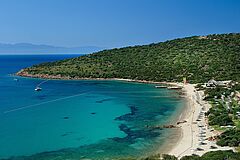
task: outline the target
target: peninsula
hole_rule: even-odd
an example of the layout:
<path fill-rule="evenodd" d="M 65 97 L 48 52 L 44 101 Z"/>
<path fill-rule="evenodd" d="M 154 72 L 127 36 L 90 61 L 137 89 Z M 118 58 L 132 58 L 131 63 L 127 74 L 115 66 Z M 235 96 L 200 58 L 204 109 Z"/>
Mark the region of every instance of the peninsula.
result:
<path fill-rule="evenodd" d="M 20 76 L 51 79 L 113 79 L 151 83 L 166 82 L 177 85 L 184 80 L 189 83 L 185 85 L 181 84 L 186 92 L 186 98 L 189 104 L 185 111 L 185 115 L 180 118 L 180 124 L 176 124 L 182 129 L 182 136 L 175 146 L 167 153 L 173 155 L 172 159 L 177 157 L 180 158 L 185 156 L 194 154 L 193 157 L 201 159 L 197 156 L 210 157 L 214 155 L 240 156 L 230 151 L 216 151 L 219 150 L 237 150 L 240 143 L 240 139 L 239 135 L 240 131 L 240 105 L 239 101 L 240 79 L 240 33 L 231 33 L 229 34 L 224 34 L 201 36 L 196 36 L 172 40 L 154 44 L 121 48 L 117 49 L 106 50 L 83 56 L 54 62 L 44 63 L 23 69 L 16 74 Z M 228 139 L 231 136 L 234 140 Z M 222 118 L 218 119 L 219 115 Z"/>
<path fill-rule="evenodd" d="M 128 47 L 116 49 L 106 50 L 91 54 L 69 59 L 48 63 L 44 63 L 24 69 L 17 73 L 17 75 L 21 76 L 45 78 L 66 79 L 78 79 L 117 78 L 137 80 L 177 82 L 181 82 L 185 77 L 189 83 L 194 83 L 205 82 L 213 78 L 217 80 L 229 80 L 240 81 L 240 33 L 233 33 L 231 34 L 225 34 L 202 36 L 196 36 L 168 41 L 154 44 L 139 46 Z"/>

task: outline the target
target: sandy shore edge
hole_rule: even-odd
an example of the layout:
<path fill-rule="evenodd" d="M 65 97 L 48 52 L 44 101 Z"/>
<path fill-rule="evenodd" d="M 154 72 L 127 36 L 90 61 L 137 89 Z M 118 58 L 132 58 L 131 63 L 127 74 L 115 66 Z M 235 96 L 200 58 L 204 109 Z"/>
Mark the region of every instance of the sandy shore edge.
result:
<path fill-rule="evenodd" d="M 191 115 L 189 114 L 191 111 L 191 106 L 189 105 L 189 101 L 186 96 L 186 92 L 184 88 L 183 87 L 182 92 L 184 96 L 184 98 L 183 96 L 185 102 L 184 103 L 182 109 L 178 111 L 177 115 L 175 115 L 174 119 L 173 119 L 171 124 L 172 124 L 178 127 L 176 128 L 172 128 L 170 132 L 170 133 L 167 138 L 162 145 L 161 145 L 156 153 L 157 154 L 171 154 L 171 151 L 180 143 L 183 138 L 183 130 L 180 125 L 177 125 L 178 122 L 182 122 L 186 121 L 186 119 Z"/>
<path fill-rule="evenodd" d="M 186 121 L 186 123 L 182 123 L 178 125 L 181 129 L 181 135 L 174 146 L 167 152 L 165 153 L 168 154 L 173 155 L 179 158 L 183 157 L 183 156 L 195 154 L 200 156 L 209 151 L 224 150 L 234 149 L 235 148 L 227 147 L 221 147 L 216 145 L 216 141 L 209 141 L 208 137 L 212 137 L 218 135 L 219 133 L 215 131 L 208 125 L 208 121 L 204 114 L 208 111 L 211 106 L 209 103 L 203 100 L 204 92 L 202 91 L 196 91 L 195 87 L 195 84 L 187 84 L 183 86 L 183 91 L 184 91 L 186 95 L 185 96 L 187 103 L 186 107 L 185 105 L 185 110 L 181 113 L 185 113 L 183 114 L 184 115 L 179 117 L 179 121 Z M 216 149 L 212 149 L 211 146 L 217 147 Z M 200 148 L 201 150 L 198 149 Z"/>
<path fill-rule="evenodd" d="M 215 136 L 218 134 L 213 132 L 211 132 L 212 128 L 207 125 L 207 119 L 203 116 L 199 122 L 195 121 L 200 118 L 198 117 L 208 111 L 210 107 L 210 104 L 203 100 L 204 93 L 201 91 L 196 91 L 195 84 L 186 84 L 174 82 L 159 82 L 143 80 L 138 80 L 118 78 L 75 78 L 56 76 L 42 75 L 36 74 L 38 75 L 32 75 L 22 71 L 21 71 L 16 74 L 18 76 L 34 78 L 48 79 L 69 80 L 113 80 L 131 82 L 145 83 L 154 84 L 161 84 L 173 86 L 182 87 L 182 90 L 185 94 L 186 104 L 180 113 L 180 115 L 176 118 L 176 122 L 181 122 L 186 121 L 176 126 L 179 128 L 174 128 L 176 133 L 170 140 L 168 139 L 165 141 L 158 151 L 158 153 L 163 154 L 168 154 L 173 155 L 179 158 L 188 155 L 196 154 L 200 156 L 209 151 L 220 150 L 228 150 L 234 148 L 228 147 L 220 147 L 216 145 L 216 142 L 212 142 L 207 140 L 208 137 Z M 205 132 L 204 137 L 200 140 L 200 132 Z M 200 142 L 206 143 L 206 145 L 202 146 L 199 145 Z M 210 149 L 210 146 L 216 146 L 217 149 Z M 204 149 L 200 151 L 196 150 L 198 148 Z"/>

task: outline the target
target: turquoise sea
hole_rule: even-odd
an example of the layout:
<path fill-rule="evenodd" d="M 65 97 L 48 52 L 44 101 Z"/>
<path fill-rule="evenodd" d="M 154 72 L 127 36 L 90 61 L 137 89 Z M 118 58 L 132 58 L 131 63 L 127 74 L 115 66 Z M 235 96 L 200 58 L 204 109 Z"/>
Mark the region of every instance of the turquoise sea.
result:
<path fill-rule="evenodd" d="M 87 159 L 110 159 L 122 157 L 139 157 L 154 153 L 165 141 L 173 132 L 169 129 L 155 129 L 147 126 L 170 124 L 183 108 L 185 99 L 179 98 L 179 94 L 175 91 L 171 90 L 155 88 L 153 84 L 149 84 L 131 83 L 119 81 L 72 80 L 52 80 L 46 81 L 42 79 L 36 79 L 17 77 L 12 74 L 25 67 L 44 62 L 79 56 L 79 55 L 17 55 L 6 56 L 0 56 L 0 159 L 6 158 L 19 160 L 42 159 Z M 41 82 L 42 91 L 38 92 L 34 91 L 35 87 Z"/>

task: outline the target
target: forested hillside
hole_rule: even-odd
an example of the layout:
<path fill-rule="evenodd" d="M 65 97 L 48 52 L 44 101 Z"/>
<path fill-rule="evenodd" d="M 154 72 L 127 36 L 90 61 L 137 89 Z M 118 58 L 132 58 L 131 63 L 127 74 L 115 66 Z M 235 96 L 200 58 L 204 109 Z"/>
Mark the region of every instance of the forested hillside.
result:
<path fill-rule="evenodd" d="M 39 64 L 23 70 L 18 73 L 18 75 L 25 76 L 30 76 L 41 77 L 41 75 L 48 75 L 57 76 L 54 78 L 64 78 L 68 77 L 73 78 L 120 78 L 157 81 L 182 81 L 183 77 L 186 77 L 189 82 L 193 83 L 206 81 L 213 78 L 217 80 L 231 80 L 240 81 L 240 33 L 236 34 L 226 34 L 202 36 L 197 36 L 172 40 L 154 44 L 139 46 L 128 47 L 117 49 L 106 50 L 88 55 L 79 57 L 55 62 Z"/>

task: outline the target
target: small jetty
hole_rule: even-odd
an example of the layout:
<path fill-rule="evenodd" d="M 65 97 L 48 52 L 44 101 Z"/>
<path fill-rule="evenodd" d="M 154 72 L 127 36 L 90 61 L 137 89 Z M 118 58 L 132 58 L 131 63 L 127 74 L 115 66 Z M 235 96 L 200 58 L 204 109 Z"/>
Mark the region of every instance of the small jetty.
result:
<path fill-rule="evenodd" d="M 155 88 L 166 88 L 172 90 L 179 90 L 183 89 L 183 86 L 182 85 L 168 84 L 162 84 L 158 85 L 155 85 Z"/>
<path fill-rule="evenodd" d="M 181 90 L 183 88 L 179 86 L 171 86 L 166 88 L 169 88 L 167 89 L 177 90 Z"/>
<path fill-rule="evenodd" d="M 156 85 L 155 88 L 167 88 L 167 86 L 161 85 Z"/>

